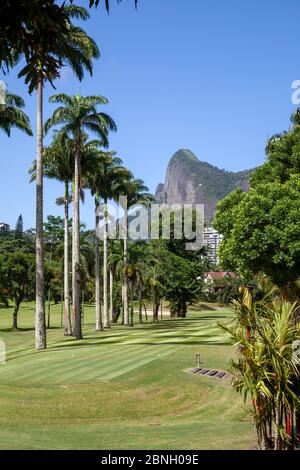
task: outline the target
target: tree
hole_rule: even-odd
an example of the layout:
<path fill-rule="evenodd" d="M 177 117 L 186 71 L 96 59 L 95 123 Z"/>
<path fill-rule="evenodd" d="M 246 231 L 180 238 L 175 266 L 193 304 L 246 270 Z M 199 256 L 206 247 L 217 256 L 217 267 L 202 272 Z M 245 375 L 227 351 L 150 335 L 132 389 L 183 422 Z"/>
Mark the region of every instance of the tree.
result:
<path fill-rule="evenodd" d="M 123 263 L 123 251 L 122 246 L 120 240 L 110 240 L 110 245 L 108 261 L 108 267 L 110 274 L 110 281 L 109 285 L 110 289 L 110 311 L 109 316 L 110 322 L 117 322 L 120 312 L 122 305 L 122 296 L 114 286 L 116 279 L 121 288 L 120 293 L 122 289 L 121 284 L 123 277 L 124 268 Z"/>
<path fill-rule="evenodd" d="M 168 253 L 163 257 L 164 269 L 164 284 L 165 297 L 170 303 L 170 308 L 171 316 L 186 317 L 188 304 L 195 302 L 199 297 L 202 285 L 199 279 L 199 274 L 202 274 L 197 263 L 191 262 L 184 258 L 173 254 L 174 253 Z"/>
<path fill-rule="evenodd" d="M 71 197 L 69 193 L 69 185 L 72 180 L 74 164 L 73 165 L 72 143 L 68 140 L 55 135 L 51 146 L 45 149 L 44 154 L 43 167 L 44 175 L 50 179 L 56 179 L 64 183 L 64 196 L 56 201 L 58 205 L 63 204 L 64 208 L 64 332 L 65 336 L 69 336 L 72 334 L 69 296 L 69 206 L 71 201 Z"/>
<path fill-rule="evenodd" d="M 108 232 L 109 216 L 107 206 L 107 202 L 112 199 L 116 201 L 127 183 L 132 177 L 131 172 L 122 166 L 122 159 L 115 157 L 115 152 L 100 152 L 96 168 L 87 175 L 87 183 L 91 190 L 91 192 L 95 197 L 96 229 L 96 319 L 96 329 L 99 329 L 99 314 L 100 310 L 99 299 L 99 269 L 100 269 L 98 256 L 99 246 L 98 233 L 100 217 L 99 211 L 101 199 L 104 203 L 103 210 L 103 218 L 104 222 L 103 233 L 103 282 L 104 318 L 104 327 L 109 327 L 110 325 L 108 310 Z"/>
<path fill-rule="evenodd" d="M 32 295 L 34 291 L 35 267 L 35 260 L 33 255 L 25 254 L 20 251 L 15 251 L 17 252 L 2 254 L 0 256 L 0 281 L 1 289 L 8 291 L 8 297 L 14 300 L 14 306 L 12 326 L 13 330 L 18 328 L 18 314 L 21 302 L 28 296 Z"/>
<path fill-rule="evenodd" d="M 56 250 L 57 252 L 62 243 L 64 236 L 64 222 L 62 218 L 49 215 L 47 217 L 47 221 L 44 225 L 44 237 L 45 255 L 47 252 L 48 256 L 49 265 L 52 269 L 53 260 Z M 50 309 L 52 283 L 49 283 L 48 290 L 48 311 L 47 328 L 50 328 L 50 323 L 51 307 Z"/>
<path fill-rule="evenodd" d="M 21 214 L 20 214 L 17 220 L 15 230 L 15 238 L 22 238 L 23 236 L 23 219 Z"/>
<path fill-rule="evenodd" d="M 16 44 L 16 53 L 25 55 L 27 62 L 26 66 L 20 71 L 19 77 L 25 77 L 25 83 L 28 84 L 30 94 L 35 88 L 37 92 L 37 145 L 36 168 L 36 336 L 36 349 L 44 349 L 46 345 L 45 313 L 44 302 L 44 277 L 43 254 L 43 177 L 42 164 L 43 142 L 43 88 L 45 80 L 51 82 L 59 76 L 59 72 L 63 65 L 68 64 L 81 81 L 85 69 L 92 73 L 92 58 L 99 58 L 99 51 L 94 41 L 80 28 L 72 23 L 73 18 L 87 20 L 89 16 L 87 11 L 83 8 L 75 6 L 65 6 L 53 8 L 53 2 L 46 1 L 45 8 L 51 19 L 55 18 L 57 22 L 53 27 L 55 34 L 46 34 L 51 27 L 51 20 L 45 21 L 45 29 L 40 22 L 40 18 L 31 17 L 32 22 L 27 25 L 30 32 L 22 46 L 21 42 Z M 40 16 L 43 20 L 46 15 Z M 60 29 L 56 30 L 59 23 Z M 25 10 L 26 14 L 31 10 Z M 33 4 L 40 7 L 41 5 Z"/>
<path fill-rule="evenodd" d="M 21 130 L 27 134 L 27 135 L 32 136 L 32 132 L 29 119 L 22 109 L 25 105 L 25 104 L 22 98 L 16 95 L 12 94 L 8 92 L 4 92 L 4 104 L 0 99 L 0 127 L 5 133 L 9 138 L 13 127 L 15 127 Z"/>
<path fill-rule="evenodd" d="M 72 139 L 73 143 L 74 161 L 74 188 L 73 203 L 74 207 L 73 224 L 73 276 L 72 285 L 74 328 L 74 336 L 78 339 L 82 338 L 80 307 L 80 207 L 79 200 L 80 196 L 81 168 L 81 161 L 82 149 L 86 136 L 85 131 L 91 131 L 97 135 L 101 141 L 103 147 L 108 146 L 108 132 L 116 130 L 116 126 L 112 118 L 106 114 L 97 111 L 97 106 L 102 105 L 107 103 L 107 99 L 101 96 L 91 96 L 83 97 L 79 95 L 70 96 L 63 94 L 58 94 L 51 97 L 49 102 L 56 103 L 60 103 L 63 105 L 56 109 L 52 115 L 45 124 L 45 129 L 47 133 L 52 126 L 61 126 L 59 133 L 60 136 L 65 136 Z"/>
<path fill-rule="evenodd" d="M 294 322 L 296 304 L 292 304 L 281 299 L 272 302 L 272 297 L 277 293 L 274 289 L 268 292 L 262 300 L 254 302 L 248 289 L 243 287 L 240 291 L 240 298 L 233 303 L 236 315 L 234 323 L 229 325 L 220 324 L 223 330 L 227 331 L 239 348 L 237 358 L 231 361 L 231 371 L 233 375 L 232 384 L 236 391 L 243 394 L 244 400 L 250 399 L 252 403 L 252 413 L 257 434 L 259 448 L 279 450 L 293 448 L 296 444 L 299 430 L 295 432 L 293 425 L 294 415 L 300 408 L 300 402 L 297 390 L 299 386 L 300 370 L 300 362 L 295 350 L 295 345 L 299 339 L 299 325 Z"/>
<path fill-rule="evenodd" d="M 300 274 L 300 249 L 298 235 L 300 228 L 300 176 L 295 176 L 283 184 L 276 182 L 261 184 L 253 187 L 249 193 L 244 195 L 239 204 L 232 209 L 231 207 L 224 208 L 228 202 L 227 198 L 218 205 L 218 209 L 214 221 L 214 227 L 225 235 L 220 250 L 220 262 L 225 269 L 236 270 L 242 274 L 247 275 L 254 273 L 265 272 L 279 287 L 295 280 Z M 223 227 L 232 224 L 231 230 Z M 236 195 L 229 195 L 233 199 Z"/>
<path fill-rule="evenodd" d="M 224 236 L 220 251 L 220 260 L 223 268 L 238 271 L 243 275 L 249 276 L 262 272 L 268 275 L 273 282 L 284 289 L 290 283 L 294 282 L 300 275 L 300 247 L 298 237 L 300 226 L 300 127 L 297 120 L 297 112 L 292 117 L 293 126 L 290 131 L 272 137 L 267 143 L 266 150 L 268 158 L 266 163 L 257 169 L 252 175 L 250 192 L 245 193 L 237 189 L 218 204 L 213 224 L 216 229 Z"/>
<path fill-rule="evenodd" d="M 134 289 L 137 288 L 138 292 L 138 301 L 139 323 L 142 323 L 142 311 L 143 293 L 145 285 L 145 281 L 147 269 L 147 247 L 145 241 L 137 241 L 129 243 L 128 248 L 128 257 L 126 270 L 127 278 L 129 283 L 130 291 L 130 326 L 133 327 L 134 311 L 134 302 L 133 304 Z"/>
<path fill-rule="evenodd" d="M 124 255 L 124 265 L 123 288 L 123 300 L 124 322 L 125 325 L 129 325 L 128 306 L 128 283 L 127 268 L 128 246 L 128 208 L 134 205 L 139 204 L 149 205 L 153 200 L 153 196 L 148 191 L 148 187 L 144 185 L 143 180 L 131 178 L 125 185 L 123 195 L 125 196 L 125 200 L 122 208 L 124 212 L 122 225 L 123 225 L 122 235 L 123 239 Z"/>

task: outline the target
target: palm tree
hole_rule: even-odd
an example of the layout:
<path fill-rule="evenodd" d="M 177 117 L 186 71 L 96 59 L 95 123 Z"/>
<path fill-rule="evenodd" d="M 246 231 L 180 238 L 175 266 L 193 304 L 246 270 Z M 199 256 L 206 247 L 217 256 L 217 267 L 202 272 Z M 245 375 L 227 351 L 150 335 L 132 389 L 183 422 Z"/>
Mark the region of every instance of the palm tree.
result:
<path fill-rule="evenodd" d="M 102 146 L 108 147 L 108 135 L 109 131 L 116 131 L 116 126 L 112 118 L 106 114 L 97 111 L 97 106 L 107 104 L 107 99 L 101 96 L 89 96 L 85 97 L 78 95 L 69 96 L 65 94 L 59 94 L 51 96 L 49 101 L 53 103 L 60 103 L 63 105 L 58 107 L 47 121 L 45 125 L 46 133 L 51 127 L 61 125 L 59 133 L 63 136 L 67 136 L 72 139 L 73 143 L 74 161 L 74 195 L 73 204 L 74 208 L 73 221 L 73 268 L 72 291 L 73 300 L 74 336 L 78 339 L 82 338 L 81 320 L 80 311 L 80 205 L 79 203 L 82 171 L 81 164 L 82 149 L 86 136 L 85 131 L 91 131 L 99 136 Z"/>
<path fill-rule="evenodd" d="M 128 326 L 129 325 L 128 304 L 128 279 L 126 266 L 128 261 L 128 236 L 127 232 L 128 228 L 128 207 L 137 204 L 148 204 L 153 201 L 153 196 L 148 192 L 148 188 L 144 184 L 143 180 L 139 179 L 131 179 L 125 186 L 123 194 L 125 196 L 121 203 L 124 212 L 123 225 L 123 235 L 124 257 L 124 266 L 123 291 L 123 304 L 124 320 L 124 324 Z"/>
<path fill-rule="evenodd" d="M 35 327 L 36 349 L 42 349 L 46 348 L 45 309 L 44 304 L 44 274 L 43 251 L 43 174 L 42 165 L 43 143 L 43 88 L 45 80 L 51 81 L 59 76 L 59 72 L 63 65 L 68 64 L 81 81 L 85 69 L 92 73 L 92 59 L 100 57 L 99 51 L 95 42 L 79 27 L 72 23 L 73 18 L 87 20 L 89 15 L 86 9 L 81 7 L 62 5 L 59 18 L 63 18 L 63 26 L 57 31 L 55 36 L 51 36 L 51 42 L 41 28 L 36 28 L 33 24 L 29 26 L 32 44 L 26 52 L 27 65 L 19 72 L 19 77 L 25 76 L 25 81 L 29 86 L 30 94 L 35 88 L 37 92 L 37 139 L 36 170 L 36 302 Z"/>
<path fill-rule="evenodd" d="M 124 270 L 123 261 L 123 250 L 120 241 L 118 240 L 115 241 L 111 240 L 110 252 L 108 260 L 108 267 L 110 274 L 110 281 L 109 285 L 110 291 L 110 309 L 109 316 L 110 322 L 114 322 L 116 316 L 114 313 L 114 302 L 113 304 L 114 285 L 115 277 L 122 278 Z"/>
<path fill-rule="evenodd" d="M 71 197 L 69 191 L 69 185 L 72 180 L 73 175 L 74 161 L 72 150 L 72 143 L 69 139 L 63 138 L 59 135 L 55 134 L 51 145 L 43 150 L 43 173 L 47 178 L 57 180 L 64 183 L 64 196 L 56 201 L 58 205 L 64 205 L 64 330 L 66 337 L 72 334 L 71 325 L 69 293 L 69 206 L 71 201 Z M 29 171 L 31 175 L 31 181 L 36 178 L 36 160 Z"/>
<path fill-rule="evenodd" d="M 112 199 L 116 200 L 127 182 L 132 176 L 131 172 L 122 166 L 122 159 L 115 157 L 115 152 L 99 152 L 98 165 L 94 172 L 90 172 L 87 180 L 93 196 L 95 196 L 96 226 L 96 232 L 99 221 L 99 215 L 100 201 L 104 201 L 103 214 L 104 221 L 103 246 L 103 293 L 104 315 L 104 327 L 109 327 L 110 325 L 108 310 L 108 232 L 109 216 L 107 208 L 107 204 L 108 200 Z M 99 329 L 99 320 L 100 306 L 98 301 L 99 297 L 99 288 L 100 268 L 98 258 L 99 245 L 98 234 L 96 234 L 96 329 Z"/>
<path fill-rule="evenodd" d="M 25 105 L 24 101 L 20 96 L 12 94 L 6 91 L 3 91 L 3 96 L 0 102 L 0 127 L 5 133 L 9 138 L 13 127 L 15 127 L 23 131 L 30 136 L 33 136 L 32 132 L 29 119 L 22 109 Z"/>

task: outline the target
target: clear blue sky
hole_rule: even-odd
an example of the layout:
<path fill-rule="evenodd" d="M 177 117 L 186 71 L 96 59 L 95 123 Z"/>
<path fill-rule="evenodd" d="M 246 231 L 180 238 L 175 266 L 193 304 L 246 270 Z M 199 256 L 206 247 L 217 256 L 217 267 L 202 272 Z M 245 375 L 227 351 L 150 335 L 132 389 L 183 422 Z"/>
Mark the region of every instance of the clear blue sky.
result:
<path fill-rule="evenodd" d="M 124 1 L 119 5 L 113 3 L 109 17 L 102 9 L 91 10 L 91 18 L 83 27 L 98 41 L 102 57 L 95 63 L 93 78 L 87 76 L 80 84 L 66 68 L 56 83 L 56 91 L 47 85 L 45 91 L 45 118 L 49 116 L 54 107 L 47 102 L 49 96 L 55 92 L 90 94 L 102 94 L 110 100 L 105 110 L 113 116 L 118 126 L 118 133 L 111 136 L 111 149 L 115 150 L 137 177 L 144 179 L 151 191 L 163 180 L 169 158 L 178 148 L 189 148 L 202 160 L 228 170 L 242 170 L 261 164 L 264 160 L 265 140 L 271 135 L 288 127 L 290 114 L 295 108 L 291 101 L 291 82 L 300 78 L 299 41 L 299 25 L 300 3 L 296 0 L 140 0 L 138 11 L 133 10 L 133 0 Z M 23 214 L 25 229 L 35 225 L 35 187 L 28 184 L 27 170 L 35 156 L 35 140 L 15 130 L 10 139 L 0 133 L 1 173 L 0 198 L 0 219 L 14 227 L 19 213 Z M 24 97 L 27 111 L 35 128 L 36 95 L 28 96 L 26 87 L 15 72 L 4 78 L 11 91 Z M 46 181 L 45 186 L 45 214 L 62 214 L 62 209 L 55 206 L 55 198 L 62 194 L 63 188 L 59 183 Z M 92 199 L 87 195 L 85 204 L 82 208 L 82 219 L 91 228 L 94 220 Z M 88 5 L 88 0 L 79 3 Z"/>

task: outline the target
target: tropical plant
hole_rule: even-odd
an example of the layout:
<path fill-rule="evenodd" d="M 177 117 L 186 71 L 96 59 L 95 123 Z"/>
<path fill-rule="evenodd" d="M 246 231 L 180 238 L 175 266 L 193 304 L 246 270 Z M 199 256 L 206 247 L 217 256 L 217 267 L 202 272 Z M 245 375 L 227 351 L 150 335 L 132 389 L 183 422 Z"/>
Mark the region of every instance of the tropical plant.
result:
<path fill-rule="evenodd" d="M 57 78 L 63 65 L 68 64 L 81 81 L 85 69 L 92 73 L 92 58 L 99 58 L 99 51 L 95 42 L 79 27 L 72 23 L 72 18 L 86 20 L 89 16 L 88 12 L 82 7 L 62 5 L 62 7 L 54 8 L 47 2 L 44 8 L 49 9 L 50 19 L 54 16 L 61 28 L 57 29 L 57 24 L 52 25 L 56 35 L 47 35 L 45 30 L 39 22 L 39 18 L 32 18 L 32 22 L 27 25 L 30 32 L 26 37 L 24 44 L 17 42 L 16 47 L 16 53 L 20 55 L 24 54 L 27 62 L 25 67 L 19 72 L 19 77 L 25 77 L 25 83 L 28 84 L 30 94 L 35 88 L 37 92 L 37 144 L 36 167 L 36 316 L 35 325 L 36 349 L 42 349 L 46 348 L 46 340 L 44 294 L 43 238 L 43 175 L 42 164 L 43 142 L 43 87 L 45 81 L 52 81 Z M 47 31 L 51 20 L 45 22 Z"/>
<path fill-rule="evenodd" d="M 100 270 L 98 253 L 99 249 L 99 234 L 100 211 L 102 211 L 103 221 L 103 285 L 104 321 L 104 327 L 110 327 L 108 308 L 108 241 L 109 215 L 107 206 L 108 200 L 112 199 L 116 201 L 127 183 L 132 177 L 131 172 L 122 166 L 122 159 L 115 157 L 115 152 L 99 152 L 99 157 L 94 171 L 89 172 L 87 176 L 87 184 L 90 188 L 92 194 L 95 198 L 96 228 L 96 306 L 96 329 L 99 329 L 100 324 L 99 319 L 100 307 L 99 303 L 100 295 L 99 282 Z M 101 201 L 104 203 L 102 206 Z"/>
<path fill-rule="evenodd" d="M 128 250 L 128 208 L 138 204 L 149 205 L 153 200 L 153 195 L 148 192 L 148 188 L 144 184 L 143 180 L 139 179 L 130 179 L 125 185 L 124 189 L 122 193 L 123 197 L 119 200 L 124 213 L 123 215 L 122 228 L 121 235 L 123 239 L 123 244 L 124 250 L 123 254 L 124 258 L 123 294 L 123 301 L 124 323 L 125 325 L 129 325 L 128 304 L 128 278 L 127 274 Z"/>
<path fill-rule="evenodd" d="M 230 369 L 233 375 L 232 385 L 238 392 L 243 394 L 245 402 L 249 398 L 252 403 L 252 413 L 257 433 L 258 443 L 259 448 L 265 449 L 269 448 L 279 450 L 294 447 L 299 436 L 294 426 L 300 407 L 300 401 L 297 389 L 299 385 L 300 373 L 300 361 L 294 346 L 299 344 L 300 334 L 300 327 L 295 321 L 295 305 L 279 298 L 273 300 L 275 292 L 273 288 L 261 301 L 254 302 L 250 292 L 247 288 L 243 287 L 240 291 L 240 299 L 233 302 L 236 315 L 233 325 L 219 324 L 229 334 L 239 348 L 239 354 L 237 360 L 232 360 Z"/>
<path fill-rule="evenodd" d="M 82 169 L 81 165 L 82 151 L 83 146 L 86 139 L 85 131 L 90 131 L 96 134 L 99 138 L 103 147 L 108 147 L 108 135 L 109 131 L 116 131 L 116 126 L 111 117 L 104 113 L 97 111 L 97 106 L 102 105 L 107 103 L 107 99 L 101 96 L 91 96 L 83 97 L 79 95 L 69 96 L 65 94 L 58 94 L 51 97 L 49 102 L 62 104 L 54 112 L 45 124 L 45 129 L 47 133 L 52 126 L 60 126 L 59 135 L 71 138 L 73 143 L 74 161 L 74 188 L 73 203 L 74 207 L 73 222 L 73 257 L 72 267 L 73 275 L 72 284 L 73 306 L 74 328 L 73 334 L 78 339 L 82 339 L 82 334 L 80 308 L 80 206 L 79 202 L 82 177 Z"/>
<path fill-rule="evenodd" d="M 71 323 L 69 299 L 69 206 L 71 201 L 71 197 L 69 193 L 69 185 L 72 180 L 74 168 L 74 160 L 72 150 L 72 142 L 69 140 L 58 135 L 54 135 L 53 141 L 49 147 L 44 148 L 43 153 L 43 173 L 47 178 L 57 180 L 64 183 L 64 196 L 56 201 L 58 205 L 64 205 L 64 331 L 66 336 L 71 335 Z M 30 181 L 33 181 L 36 177 L 36 162 L 35 160 L 29 171 L 31 175 Z"/>
<path fill-rule="evenodd" d="M 4 90 L 3 103 L 0 99 L 0 129 L 2 129 L 9 138 L 13 127 L 17 128 L 23 131 L 30 136 L 33 136 L 32 132 L 29 119 L 22 109 L 25 105 L 24 100 L 20 96 L 12 94 Z"/>
<path fill-rule="evenodd" d="M 109 285 L 110 289 L 110 313 L 109 311 L 110 322 L 117 322 L 120 312 L 120 305 L 122 308 L 122 295 L 120 295 L 121 305 L 115 303 L 115 299 L 119 300 L 117 290 L 114 286 L 116 279 L 120 283 L 122 282 L 124 270 L 123 259 L 123 251 L 122 246 L 120 240 L 110 240 L 110 245 L 108 261 L 108 267 L 110 274 L 110 281 Z M 122 290 L 122 286 L 120 290 Z"/>

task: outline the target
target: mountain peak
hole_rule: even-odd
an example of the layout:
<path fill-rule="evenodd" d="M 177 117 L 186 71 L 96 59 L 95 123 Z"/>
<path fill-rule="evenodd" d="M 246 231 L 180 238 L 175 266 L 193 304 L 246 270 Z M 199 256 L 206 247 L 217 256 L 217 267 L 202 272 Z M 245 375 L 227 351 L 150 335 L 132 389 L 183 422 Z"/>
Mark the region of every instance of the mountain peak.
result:
<path fill-rule="evenodd" d="M 170 164 L 173 159 L 187 159 L 195 162 L 199 162 L 198 158 L 197 157 L 193 152 L 188 149 L 179 149 L 179 150 L 175 152 L 173 156 L 171 157 L 170 162 Z"/>
<path fill-rule="evenodd" d="M 249 179 L 253 170 L 248 170 L 237 172 L 230 172 L 216 167 L 206 162 L 200 161 L 194 153 L 188 149 L 178 149 L 171 158 L 168 165 L 164 184 L 160 183 L 157 188 L 155 196 L 156 200 L 161 203 L 176 204 L 204 204 L 205 215 L 207 222 L 211 222 L 216 207 L 216 203 L 237 187 L 241 187 L 243 190 L 247 191 L 249 187 Z"/>

